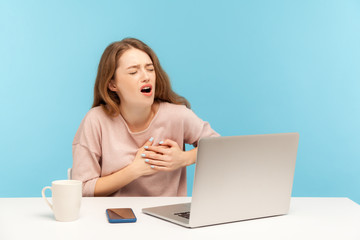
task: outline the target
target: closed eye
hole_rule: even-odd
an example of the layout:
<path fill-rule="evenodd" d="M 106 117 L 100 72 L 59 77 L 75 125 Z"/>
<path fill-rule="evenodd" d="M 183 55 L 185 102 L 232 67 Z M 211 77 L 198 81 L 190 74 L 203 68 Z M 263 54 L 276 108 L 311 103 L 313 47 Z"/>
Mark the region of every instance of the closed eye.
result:
<path fill-rule="evenodd" d="M 154 71 L 154 65 L 151 63 L 147 64 L 146 63 L 145 68 L 149 71 Z"/>

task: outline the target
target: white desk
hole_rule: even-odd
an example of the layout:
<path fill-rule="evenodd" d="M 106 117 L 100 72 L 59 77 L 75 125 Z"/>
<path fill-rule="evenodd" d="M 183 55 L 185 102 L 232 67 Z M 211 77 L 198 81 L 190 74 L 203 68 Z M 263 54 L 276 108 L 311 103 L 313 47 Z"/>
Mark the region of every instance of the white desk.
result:
<path fill-rule="evenodd" d="M 183 240 L 196 239 L 200 240 L 205 239 L 299 239 L 303 240 L 314 239 L 360 240 L 360 206 L 347 198 L 292 198 L 290 211 L 289 215 L 219 225 L 194 229 L 188 229 L 141 213 L 141 208 L 161 205 L 185 202 L 189 202 L 191 198 L 83 198 L 81 210 L 80 219 L 74 222 L 58 222 L 54 220 L 51 210 L 41 198 L 0 198 L 0 240 L 17 239 L 64 239 L 68 240 L 75 239 L 127 240 L 138 239 L 179 239 Z M 109 224 L 106 219 L 105 208 L 132 207 L 138 219 L 137 223 L 115 224 Z"/>

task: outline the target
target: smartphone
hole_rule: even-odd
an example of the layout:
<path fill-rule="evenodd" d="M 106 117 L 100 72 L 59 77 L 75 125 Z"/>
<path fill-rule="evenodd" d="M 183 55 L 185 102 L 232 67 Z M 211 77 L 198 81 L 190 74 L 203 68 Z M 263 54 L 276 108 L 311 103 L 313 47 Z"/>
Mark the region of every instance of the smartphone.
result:
<path fill-rule="evenodd" d="M 106 209 L 106 214 L 108 218 L 109 223 L 123 223 L 136 222 L 136 217 L 132 209 L 130 208 L 114 208 L 110 209 Z"/>

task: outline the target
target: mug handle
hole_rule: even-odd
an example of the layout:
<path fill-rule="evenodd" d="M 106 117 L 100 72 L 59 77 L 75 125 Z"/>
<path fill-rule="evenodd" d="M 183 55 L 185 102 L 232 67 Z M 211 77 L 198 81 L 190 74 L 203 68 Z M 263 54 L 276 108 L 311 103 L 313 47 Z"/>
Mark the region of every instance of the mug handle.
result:
<path fill-rule="evenodd" d="M 53 209 L 53 205 L 48 201 L 45 195 L 45 191 L 46 189 L 50 189 L 52 192 L 52 188 L 49 186 L 47 186 L 43 188 L 42 191 L 42 195 L 43 199 L 44 199 L 51 209 Z"/>

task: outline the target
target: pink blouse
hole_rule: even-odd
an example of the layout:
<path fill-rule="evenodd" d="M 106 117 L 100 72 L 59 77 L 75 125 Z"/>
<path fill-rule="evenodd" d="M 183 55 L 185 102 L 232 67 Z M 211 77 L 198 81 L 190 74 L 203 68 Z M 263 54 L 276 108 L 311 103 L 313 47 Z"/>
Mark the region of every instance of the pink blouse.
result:
<path fill-rule="evenodd" d="M 200 138 L 211 136 L 220 136 L 215 131 L 211 129 L 209 123 L 205 122 L 195 115 L 193 111 L 182 105 L 177 105 L 161 101 L 158 111 L 147 129 L 141 132 L 131 132 L 122 116 L 112 118 L 107 115 L 100 106 L 91 109 L 86 115 L 82 121 L 73 141 L 73 157 L 72 178 L 83 181 L 83 196 L 94 196 L 94 191 L 96 182 L 99 177 L 106 176 L 115 172 L 125 167 L 131 163 L 140 147 L 144 145 L 146 141 L 152 137 L 154 138 L 154 146 L 164 139 L 170 139 L 177 142 L 179 146 L 183 149 L 185 143 L 196 145 Z M 140 177 L 117 191 L 111 196 L 186 196 L 187 192 L 186 185 L 186 167 L 170 172 L 159 172 L 153 175 Z"/>

